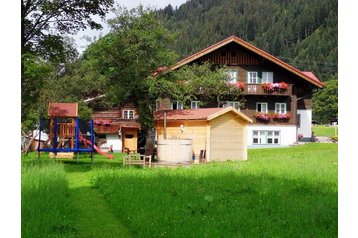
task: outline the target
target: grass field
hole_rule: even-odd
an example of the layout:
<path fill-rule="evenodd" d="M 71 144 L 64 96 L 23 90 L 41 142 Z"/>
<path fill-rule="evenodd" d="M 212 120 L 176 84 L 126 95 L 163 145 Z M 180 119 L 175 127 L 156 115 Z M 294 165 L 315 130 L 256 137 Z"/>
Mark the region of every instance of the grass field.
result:
<path fill-rule="evenodd" d="M 323 136 L 327 137 L 338 136 L 338 127 L 330 126 L 320 125 L 311 126 L 315 136 Z M 337 136 L 336 134 L 337 132 Z"/>
<path fill-rule="evenodd" d="M 81 159 L 79 164 L 73 161 L 58 163 L 51 161 L 47 163 L 49 168 L 60 172 L 61 176 L 51 178 L 52 183 L 57 180 L 61 182 L 62 189 L 53 189 L 51 209 L 46 204 L 47 199 L 38 199 L 44 203 L 35 218 L 31 212 L 22 213 L 23 237 L 35 237 L 36 230 L 23 229 L 31 226 L 34 219 L 40 220 L 49 218 L 46 214 L 48 210 L 60 211 L 55 213 L 59 218 L 53 222 L 61 224 L 62 229 L 56 229 L 56 224 L 42 222 L 43 227 L 36 225 L 37 232 L 44 234 L 56 234 L 61 237 L 186 237 L 336 237 L 338 233 L 338 165 L 337 144 L 315 144 L 286 148 L 249 150 L 249 161 L 239 162 L 211 163 L 204 165 L 171 169 L 161 168 L 144 169 L 138 168 L 122 169 L 120 159 L 109 161 L 96 156 L 96 163 L 92 166 L 89 159 Z M 28 169 L 39 169 L 31 171 L 31 176 L 42 177 L 47 182 L 47 177 L 39 173 L 44 164 L 29 158 L 23 160 L 23 174 L 28 174 Z M 68 219 L 60 219 L 68 214 L 59 200 L 69 204 L 75 216 Z M 23 175 L 23 189 L 30 191 L 33 186 L 24 186 L 32 183 Z M 22 198 L 24 206 L 28 198 L 26 192 Z"/>

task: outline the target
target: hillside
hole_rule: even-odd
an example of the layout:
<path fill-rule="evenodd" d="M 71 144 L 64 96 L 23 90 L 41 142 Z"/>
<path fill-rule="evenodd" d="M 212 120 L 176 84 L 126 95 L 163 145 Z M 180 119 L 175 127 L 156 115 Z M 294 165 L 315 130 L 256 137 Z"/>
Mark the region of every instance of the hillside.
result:
<path fill-rule="evenodd" d="M 322 81 L 326 81 L 337 74 L 338 54 L 338 4 L 337 0 L 263 0 L 191 0 L 174 10 L 171 5 L 159 11 L 165 16 L 167 28 L 178 32 L 178 40 L 173 47 L 183 58 L 229 36 L 236 35 L 245 40 L 302 70 L 313 71 Z"/>

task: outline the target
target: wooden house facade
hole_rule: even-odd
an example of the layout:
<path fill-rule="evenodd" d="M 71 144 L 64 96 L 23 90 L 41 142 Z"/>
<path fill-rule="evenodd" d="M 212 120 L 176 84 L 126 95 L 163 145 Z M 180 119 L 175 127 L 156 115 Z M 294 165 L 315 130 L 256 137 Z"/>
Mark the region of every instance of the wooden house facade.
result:
<path fill-rule="evenodd" d="M 126 147 L 129 150 L 138 150 L 138 141 L 140 126 L 138 119 L 138 111 L 133 102 L 125 102 L 116 107 L 109 110 L 95 110 L 93 115 L 94 123 L 94 128 L 98 138 L 104 140 L 104 142 L 101 146 L 102 148 L 115 151 L 116 152 L 123 151 Z"/>
<path fill-rule="evenodd" d="M 294 144 L 299 136 L 307 140 L 311 139 L 312 101 L 312 95 L 325 85 L 311 72 L 304 72 L 288 64 L 235 36 L 232 36 L 186 58 L 169 68 L 169 70 L 175 70 L 185 65 L 200 64 L 207 61 L 216 66 L 226 66 L 229 79 L 231 83 L 243 82 L 244 86 L 243 91 L 245 102 L 242 106 L 239 102 L 229 101 L 220 106 L 233 106 L 254 121 L 248 127 L 248 147 L 276 146 L 284 146 Z M 172 101 L 169 106 L 171 109 L 198 108 L 200 101 L 190 102 L 190 105 L 184 105 L 179 102 Z"/>

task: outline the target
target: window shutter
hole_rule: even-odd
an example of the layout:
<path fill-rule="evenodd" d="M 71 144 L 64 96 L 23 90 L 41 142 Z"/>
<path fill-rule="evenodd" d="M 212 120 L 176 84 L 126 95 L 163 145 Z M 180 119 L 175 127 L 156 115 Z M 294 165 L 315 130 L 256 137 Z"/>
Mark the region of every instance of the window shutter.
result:
<path fill-rule="evenodd" d="M 258 77 L 257 81 L 258 83 L 262 83 L 262 71 L 258 71 Z"/>

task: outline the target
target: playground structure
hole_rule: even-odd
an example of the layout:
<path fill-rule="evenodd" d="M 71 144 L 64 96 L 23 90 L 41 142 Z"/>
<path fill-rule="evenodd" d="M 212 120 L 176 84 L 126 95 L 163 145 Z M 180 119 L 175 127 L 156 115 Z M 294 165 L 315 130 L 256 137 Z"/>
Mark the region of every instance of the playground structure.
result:
<path fill-rule="evenodd" d="M 90 153 L 93 162 L 93 153 L 96 151 L 112 160 L 114 157 L 113 155 L 105 153 L 98 148 L 95 144 L 94 125 L 93 120 L 87 121 L 83 121 L 78 118 L 78 103 L 49 103 L 48 113 L 49 119 L 40 119 L 39 140 L 41 140 L 41 133 L 48 133 L 48 139 L 45 144 L 44 148 L 39 147 L 37 148 L 38 154 L 38 159 L 40 156 L 40 152 L 50 152 L 50 157 L 55 158 L 73 158 L 75 152 L 77 160 L 79 153 L 84 152 Z"/>

